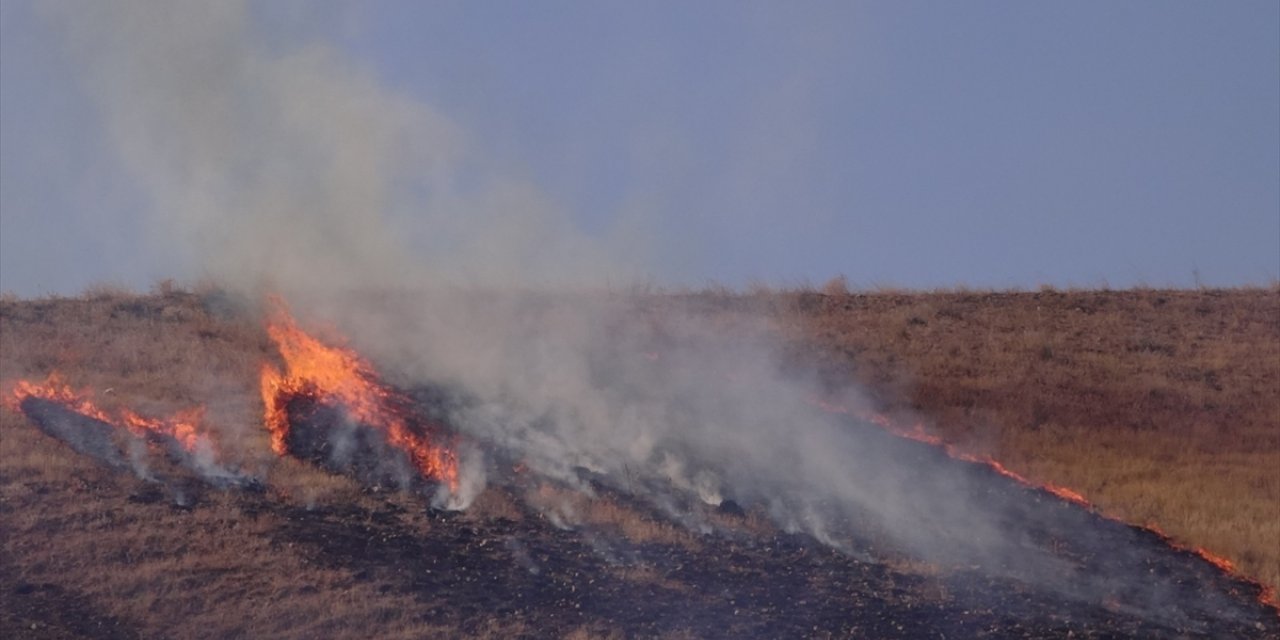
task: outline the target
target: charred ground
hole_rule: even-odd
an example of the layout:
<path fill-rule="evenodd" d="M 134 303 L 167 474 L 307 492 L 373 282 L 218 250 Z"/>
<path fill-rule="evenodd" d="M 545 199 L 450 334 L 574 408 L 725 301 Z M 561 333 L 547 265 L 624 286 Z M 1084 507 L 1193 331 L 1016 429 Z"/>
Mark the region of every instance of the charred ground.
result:
<path fill-rule="evenodd" d="M 1087 527 L 1091 536 L 1051 543 L 1085 573 L 1141 574 L 1164 589 L 1177 614 L 1161 619 L 1135 613 L 1143 596 L 1124 592 L 1070 599 L 980 567 L 938 567 L 877 544 L 874 534 L 855 541 L 853 556 L 776 529 L 750 511 L 704 509 L 697 517 L 712 528 L 688 528 L 602 483 L 591 496 L 569 496 L 507 468 L 467 513 L 432 511 L 421 494 L 389 491 L 292 459 L 255 458 L 267 438 L 235 401 L 209 408 L 219 424 L 242 424 L 237 464 L 262 476 L 265 486 L 222 488 L 190 481 L 150 482 L 76 452 L 57 440 L 58 416 L 0 413 L 0 520 L 5 551 L 0 567 L 0 630 L 13 637 L 293 636 L 298 637 L 459 635 L 739 637 L 849 636 L 922 637 L 941 629 L 962 637 L 1269 635 L 1280 633 L 1275 612 L 1255 604 L 1256 589 L 1225 576 L 1192 554 L 1174 550 L 1154 536 L 996 477 L 985 467 L 954 463 L 983 490 L 1011 495 L 1017 509 L 1001 517 Z M 1230 554 L 1253 576 L 1274 582 L 1277 562 L 1266 531 L 1276 525 L 1277 406 L 1265 395 L 1280 383 L 1280 305 L 1275 290 L 1250 291 L 1021 293 L 688 295 L 648 297 L 642 305 L 695 307 L 731 328 L 743 317 L 769 317 L 793 347 L 796 366 L 817 365 L 833 380 L 853 378 L 875 389 L 885 407 L 933 416 L 955 440 L 988 450 L 1034 478 L 1074 486 L 1112 512 L 1144 515 L 1184 541 Z M 4 379 L 60 369 L 82 384 L 113 389 L 103 400 L 174 410 L 211 394 L 251 396 L 256 364 L 271 351 L 255 324 L 231 311 L 219 296 L 172 293 L 150 296 L 101 294 L 80 299 L 0 302 Z M 540 498 L 577 500 L 578 523 L 558 526 L 536 507 Z M 1237 537 L 1213 539 L 1211 528 L 1194 528 L 1229 500 Z M 881 446 L 904 448 L 928 464 L 954 464 L 928 445 L 886 438 Z M 1154 456 L 1168 472 L 1138 474 L 1118 461 Z M 1186 492 L 1184 474 L 1227 468 L 1232 472 Z M 1175 492 L 1179 500 L 1162 500 L 1143 493 Z M 165 478 L 182 479 L 180 468 L 164 468 Z M 1052 538 L 1053 526 L 1027 535 Z"/>

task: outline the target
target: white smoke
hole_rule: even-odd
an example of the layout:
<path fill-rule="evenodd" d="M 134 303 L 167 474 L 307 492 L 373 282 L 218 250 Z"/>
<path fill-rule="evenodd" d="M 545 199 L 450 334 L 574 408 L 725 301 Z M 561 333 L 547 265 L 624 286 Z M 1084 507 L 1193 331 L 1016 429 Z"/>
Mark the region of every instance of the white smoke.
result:
<path fill-rule="evenodd" d="M 356 339 L 363 350 L 394 366 L 407 380 L 430 380 L 476 397 L 453 408 L 449 422 L 474 438 L 516 458 L 538 474 L 590 491 L 581 473 L 604 478 L 621 490 L 630 490 L 680 518 L 686 501 L 719 504 L 726 499 L 767 512 L 783 529 L 808 532 L 824 542 L 852 552 L 851 527 L 884 533 L 904 550 L 949 562 L 976 562 L 1017 556 L 1037 572 L 1048 562 L 1009 538 L 995 515 L 1000 505 L 974 504 L 969 478 L 953 468 L 923 469 L 890 456 L 900 453 L 866 433 L 887 437 L 869 424 L 860 430 L 815 405 L 817 384 L 785 368 L 765 329 L 722 332 L 703 315 L 686 313 L 659 300 L 580 295 L 468 296 L 458 294 L 439 307 L 440 295 L 353 305 L 345 323 L 366 328 Z"/>
<path fill-rule="evenodd" d="M 186 246 L 195 270 L 237 287 L 327 291 L 436 282 L 571 282 L 596 277 L 609 252 L 574 229 L 565 214 L 528 182 L 496 173 L 471 147 L 466 132 L 436 109 L 382 86 L 371 71 L 319 38 L 282 46 L 271 41 L 246 1 L 223 2 L 126 0 L 119 2 L 58 2 L 43 7 L 83 66 L 85 86 L 101 108 L 106 129 L 121 159 L 150 199 L 156 242 Z"/>
<path fill-rule="evenodd" d="M 405 381 L 457 385 L 479 400 L 456 407 L 450 422 L 475 440 L 521 458 L 541 474 L 575 484 L 581 468 L 624 483 L 671 512 L 686 498 L 713 503 L 728 499 L 768 512 L 779 524 L 852 551 L 851 529 L 876 529 L 907 548 L 934 558 L 973 561 L 1018 557 L 1032 574 L 1048 559 L 1009 535 L 984 506 L 976 503 L 963 475 L 943 469 L 932 472 L 886 454 L 808 401 L 815 385 L 785 370 L 768 339 L 748 341 L 696 314 L 644 305 L 646 298 L 583 293 L 581 285 L 623 281 L 618 274 L 636 273 L 629 248 L 644 243 L 636 238 L 593 238 L 574 228 L 571 217 L 530 183 L 492 169 L 456 122 L 429 105 L 383 86 L 373 72 L 318 38 L 272 46 L 247 2 L 64 2 L 45 7 L 79 61 L 118 154 L 149 196 L 158 239 L 183 245 L 199 269 L 242 291 L 283 290 L 303 315 L 338 323 L 368 353 Z M 464 456 L 463 494 L 438 498 L 443 505 L 464 506 L 486 485 L 473 451 Z"/>

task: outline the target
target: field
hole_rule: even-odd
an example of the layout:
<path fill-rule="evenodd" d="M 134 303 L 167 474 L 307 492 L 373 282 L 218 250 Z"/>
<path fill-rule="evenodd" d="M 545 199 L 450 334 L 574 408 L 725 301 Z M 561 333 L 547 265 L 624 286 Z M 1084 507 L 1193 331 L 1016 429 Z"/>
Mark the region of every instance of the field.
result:
<path fill-rule="evenodd" d="M 1133 523 L 1152 524 L 1187 544 L 1205 547 L 1235 562 L 1241 572 L 1280 588 L 1280 463 L 1280 290 L 1247 290 L 892 294 L 801 298 L 777 315 L 807 354 L 873 389 L 886 408 L 923 415 L 951 442 L 992 457 L 1028 477 L 1075 489 L 1107 513 Z"/>
<path fill-rule="evenodd" d="M 404 586 L 410 568 L 418 581 L 431 572 L 422 557 L 470 552 L 458 567 L 506 571 L 480 562 L 504 539 L 507 554 L 539 561 L 538 549 L 509 548 L 513 530 L 537 539 L 537 496 L 558 499 L 548 487 L 488 491 L 464 514 L 423 513 L 408 495 L 372 493 L 357 483 L 291 459 L 270 459 L 256 399 L 258 368 L 273 350 L 258 321 L 228 309 L 217 292 L 189 293 L 165 287 L 146 296 L 99 288 L 75 299 L 0 300 L 0 380 L 35 378 L 60 370 L 74 386 L 93 388 L 102 407 L 127 406 L 154 416 L 208 402 L 206 419 L 238 434 L 228 454 L 264 477 L 265 493 L 237 493 L 178 483 L 165 487 L 112 472 L 44 435 L 16 410 L 0 410 L 0 508 L 4 550 L 0 571 L 0 629 L 33 637 L 120 637 L 183 636 L 357 637 L 373 628 L 381 638 L 456 634 L 504 637 L 556 629 L 559 636 L 596 637 L 622 633 L 599 620 L 497 614 L 526 611 L 491 599 L 486 574 Z M 790 366 L 814 370 L 834 388 L 855 381 L 885 413 L 904 423 L 920 420 L 964 451 L 993 458 L 1034 481 L 1072 487 L 1109 516 L 1158 528 L 1182 545 L 1205 548 L 1235 563 L 1238 572 L 1276 589 L 1280 583 L 1280 376 L 1280 289 L 988 292 L 970 291 L 853 293 L 830 287 L 816 291 L 644 293 L 644 306 L 690 310 L 732 331 L 765 319 L 765 330 L 782 339 Z M 604 495 L 575 506 L 583 521 L 640 548 L 651 546 L 699 571 L 702 581 L 722 579 L 717 553 L 704 539 L 623 499 Z M 927 607 L 956 596 L 957 584 L 905 559 L 865 578 L 866 584 L 896 584 L 894 607 Z M 599 567 L 600 601 L 625 610 L 620 585 L 689 594 L 689 584 L 643 565 Z M 424 584 L 473 593 L 466 624 L 423 599 Z M 550 571 L 561 588 L 527 610 L 553 610 L 554 598 L 572 599 L 572 576 L 589 565 L 568 563 Z M 779 535 L 754 515 L 714 514 L 745 535 Z M 794 560 L 813 552 L 776 537 L 773 554 Z M 764 556 L 738 551 L 742 570 L 765 571 Z M 691 628 L 651 630 L 672 637 L 704 635 Z M 912 629 L 869 627 L 862 633 L 910 635 Z M 810 576 L 803 589 L 834 589 Z M 955 614 L 944 606 L 921 624 Z M 761 594 L 758 606 L 781 606 Z"/>

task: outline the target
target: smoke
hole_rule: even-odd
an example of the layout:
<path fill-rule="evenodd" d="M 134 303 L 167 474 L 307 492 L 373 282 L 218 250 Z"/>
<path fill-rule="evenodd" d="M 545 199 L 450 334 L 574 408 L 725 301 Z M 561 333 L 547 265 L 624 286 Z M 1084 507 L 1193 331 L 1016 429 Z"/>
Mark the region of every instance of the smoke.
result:
<path fill-rule="evenodd" d="M 56 403 L 41 399 L 27 398 L 20 403 L 21 410 L 29 416 L 41 431 L 68 444 L 76 452 L 93 458 L 113 468 L 125 468 L 126 458 L 115 441 L 116 430 L 113 426 L 65 409 Z M 128 463 L 140 477 L 146 477 L 146 471 L 139 459 L 136 448 L 126 444 Z"/>
<path fill-rule="evenodd" d="M 821 385 L 786 367 L 766 326 L 726 331 L 706 315 L 686 312 L 661 299 L 534 293 L 523 295 L 453 296 L 443 308 L 437 297 L 367 300 L 348 306 L 347 324 L 364 328 L 356 343 L 411 381 L 428 380 L 465 393 L 466 398 L 453 403 L 447 421 L 476 440 L 512 457 L 539 475 L 590 491 L 586 476 L 640 496 L 677 519 L 686 518 L 689 503 L 719 504 L 725 500 L 764 511 L 785 530 L 804 532 L 852 554 L 872 531 L 893 548 L 942 562 L 1015 566 L 1016 573 L 1043 573 L 1054 561 L 1009 534 L 1000 516 L 1004 498 L 974 499 L 983 492 L 961 468 L 920 459 L 922 447 L 822 410 L 813 400 Z M 861 405 L 854 390 L 845 390 L 845 400 Z"/>
<path fill-rule="evenodd" d="M 372 72 L 322 40 L 300 37 L 274 42 L 247 2 L 75 2 L 51 3 L 43 7 L 84 69 L 84 83 L 101 110 L 109 137 L 122 161 L 150 199 L 155 243 L 180 244 L 192 259 L 192 269 L 239 288 L 268 287 L 279 290 L 346 290 L 370 285 L 419 285 L 423 282 L 572 282 L 597 273 L 610 251 L 575 230 L 566 215 L 527 181 L 499 174 L 470 145 L 465 131 L 436 109 L 384 87 Z"/>
<path fill-rule="evenodd" d="M 257 480 L 224 464 L 214 444 L 205 436 L 200 436 L 189 451 L 173 436 L 153 432 L 144 437 L 118 424 L 113 424 L 85 414 L 55 401 L 37 397 L 26 397 L 17 406 L 43 432 L 65 443 L 78 453 L 92 458 L 111 468 L 121 470 L 127 468 L 141 479 L 173 486 L 172 479 L 157 473 L 157 468 L 167 466 L 162 459 L 196 473 L 205 482 L 218 487 L 241 487 L 255 484 Z M 163 453 L 159 457 L 149 444 L 155 444 Z"/>
<path fill-rule="evenodd" d="M 479 450 L 512 456 L 543 476 L 589 491 L 582 474 L 594 474 L 681 518 L 688 503 L 730 501 L 766 513 L 781 526 L 857 554 L 870 538 L 939 562 L 986 565 L 991 571 L 1035 579 L 1061 575 L 1069 569 L 1005 518 L 1007 496 L 987 494 L 971 475 L 921 452 L 920 448 L 820 411 L 811 400 L 820 386 L 783 366 L 768 327 L 727 330 L 709 319 L 642 296 L 583 293 L 583 287 L 639 272 L 634 249 L 644 238 L 588 235 L 575 228 L 571 216 L 528 181 L 497 171 L 459 125 L 439 110 L 384 86 L 372 72 L 320 39 L 272 45 L 246 2 L 160 2 L 56 3 L 45 7 L 79 61 L 119 156 L 149 196 L 158 240 L 181 245 L 199 270 L 244 293 L 283 290 L 302 315 L 338 324 L 358 346 L 406 386 L 425 382 L 465 390 L 446 418 L 478 447 L 465 453 L 461 493 L 451 504 L 463 506 L 486 486 Z"/>
<path fill-rule="evenodd" d="M 647 491 L 758 503 L 788 528 L 810 531 L 836 543 L 834 522 L 865 516 L 910 541 L 925 514 L 968 531 L 968 547 L 1001 536 L 946 490 L 927 505 L 905 499 L 893 486 L 906 482 L 890 462 L 865 458 L 843 427 L 810 406 L 811 387 L 782 372 L 771 346 L 720 338 L 695 315 L 644 318 L 625 300 L 545 293 L 547 286 L 599 282 L 601 275 L 626 272 L 615 244 L 586 236 L 534 186 L 491 170 L 459 126 L 439 110 L 384 87 L 371 72 L 319 39 L 272 44 L 247 3 L 60 4 L 49 10 L 80 60 L 121 157 L 152 199 L 157 229 L 188 247 L 202 269 L 241 290 L 282 289 L 317 315 L 346 327 L 359 344 L 411 380 L 435 380 L 457 385 L 485 401 L 450 416 L 462 431 L 526 458 L 541 473 L 571 482 L 580 467 L 614 478 L 633 473 Z M 429 291 L 398 306 L 384 298 L 353 305 L 351 291 Z M 472 294 L 441 286 L 460 283 L 508 292 L 497 297 Z M 693 339 L 664 345 L 670 331 L 689 333 Z M 467 487 L 481 485 L 481 476 L 471 470 Z M 937 551 L 936 539 L 911 545 Z"/>

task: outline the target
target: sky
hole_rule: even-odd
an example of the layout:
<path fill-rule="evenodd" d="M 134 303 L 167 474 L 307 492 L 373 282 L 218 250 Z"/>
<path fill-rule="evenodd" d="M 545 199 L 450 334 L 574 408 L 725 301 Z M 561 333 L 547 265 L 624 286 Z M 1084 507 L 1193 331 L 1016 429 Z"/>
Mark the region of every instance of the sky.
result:
<path fill-rule="evenodd" d="M 581 254 L 624 258 L 575 261 L 571 269 L 667 285 L 820 284 L 837 274 L 862 287 L 1184 286 L 1270 284 L 1280 277 L 1280 3 L 1272 1 L 1198 2 L 643 2 L 379 2 L 250 2 L 233 44 L 252 49 L 260 65 L 321 44 L 327 53 L 305 71 L 361 79 L 323 87 L 362 87 L 437 122 L 465 151 L 430 156 L 432 179 L 366 203 L 395 211 L 397 251 L 436 264 L 484 254 L 488 236 L 510 263 L 502 273 L 539 269 L 569 250 L 544 238 L 573 236 Z M 156 223 L 192 198 L 173 198 L 174 176 L 158 181 L 148 167 L 182 161 L 186 147 L 166 144 L 163 127 L 147 146 L 121 142 L 119 121 L 130 100 L 104 92 L 102 78 L 121 77 L 146 89 L 158 56 L 140 57 L 137 70 L 100 65 L 72 11 L 49 11 L 28 0 L 0 0 L 0 289 L 23 295 L 74 293 L 93 283 L 110 282 L 144 290 L 158 279 L 219 276 L 226 245 L 192 242 L 211 233 L 207 215 L 194 231 Z M 455 226 L 431 190 L 443 180 L 457 216 L 490 220 L 449 246 Z M 502 228 L 509 216 L 470 211 L 527 206 L 555 223 Z M 257 118 L 250 98 L 244 126 L 287 126 L 287 119 Z M 206 38 L 175 38 L 196 60 Z M 238 222 L 227 226 L 249 243 L 254 227 Z M 475 204 L 479 192 L 521 193 Z M 250 201 L 220 196 L 210 210 Z M 163 99 L 136 112 L 163 115 Z M 246 164 L 225 167 L 226 176 L 261 167 Z"/>

